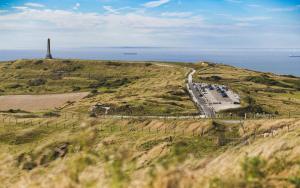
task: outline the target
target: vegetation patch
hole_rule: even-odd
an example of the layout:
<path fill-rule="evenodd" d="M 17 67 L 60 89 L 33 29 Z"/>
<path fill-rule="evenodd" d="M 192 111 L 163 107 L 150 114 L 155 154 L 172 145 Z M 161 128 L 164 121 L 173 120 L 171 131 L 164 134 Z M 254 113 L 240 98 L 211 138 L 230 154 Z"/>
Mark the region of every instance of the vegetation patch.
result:
<path fill-rule="evenodd" d="M 46 84 L 47 80 L 42 78 L 37 78 L 39 79 L 33 79 L 28 81 L 28 85 L 31 86 L 40 86 Z"/>
<path fill-rule="evenodd" d="M 168 143 L 173 141 L 173 137 L 171 136 L 169 137 L 168 137 L 161 139 L 150 140 L 145 142 L 138 146 L 138 149 L 143 150 L 145 150 L 146 151 L 151 149 L 157 145 L 162 144 L 160 143 L 168 142 Z"/>
<path fill-rule="evenodd" d="M 264 74 L 260 76 L 250 76 L 245 79 L 246 81 L 250 81 L 256 83 L 272 86 L 277 86 L 281 87 L 290 88 L 290 86 L 286 84 L 280 82 L 271 78 L 267 75 Z"/>
<path fill-rule="evenodd" d="M 68 150 L 69 143 L 65 142 L 66 143 L 56 143 L 45 148 L 44 147 L 41 151 L 33 152 L 35 151 L 20 154 L 17 158 L 17 166 L 24 170 L 31 170 L 38 166 L 46 166 L 56 159 L 64 157 L 67 154 Z"/>

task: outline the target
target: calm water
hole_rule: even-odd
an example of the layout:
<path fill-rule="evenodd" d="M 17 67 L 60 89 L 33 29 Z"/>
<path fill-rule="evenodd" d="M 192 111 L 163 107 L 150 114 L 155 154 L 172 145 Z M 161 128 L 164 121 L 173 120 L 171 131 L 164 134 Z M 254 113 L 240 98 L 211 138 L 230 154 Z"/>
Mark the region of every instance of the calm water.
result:
<path fill-rule="evenodd" d="M 143 60 L 188 62 L 207 61 L 219 63 L 222 63 L 249 69 L 267 72 L 272 72 L 280 74 L 291 74 L 300 76 L 300 57 L 291 58 L 290 55 L 300 55 L 300 49 L 240 49 L 218 50 L 206 50 L 186 48 L 187 49 L 179 48 L 91 48 L 89 49 L 57 50 L 52 52 L 53 56 L 57 58 L 91 59 L 114 60 Z M 43 58 L 45 55 L 45 51 L 23 50 L 0 50 L 0 61 L 20 59 L 21 58 Z"/>

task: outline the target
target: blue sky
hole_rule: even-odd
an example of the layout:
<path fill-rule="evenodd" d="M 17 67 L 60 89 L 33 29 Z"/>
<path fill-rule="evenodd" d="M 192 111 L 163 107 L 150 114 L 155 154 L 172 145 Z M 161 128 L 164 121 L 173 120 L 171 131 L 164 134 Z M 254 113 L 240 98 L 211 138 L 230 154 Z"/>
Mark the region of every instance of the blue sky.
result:
<path fill-rule="evenodd" d="M 6 0 L 0 0 L 0 49 L 39 49 L 44 47 L 45 40 L 49 37 L 53 40 L 55 47 L 60 48 L 103 47 L 110 46 L 142 46 L 165 47 L 228 48 L 300 48 L 300 0 Z"/>

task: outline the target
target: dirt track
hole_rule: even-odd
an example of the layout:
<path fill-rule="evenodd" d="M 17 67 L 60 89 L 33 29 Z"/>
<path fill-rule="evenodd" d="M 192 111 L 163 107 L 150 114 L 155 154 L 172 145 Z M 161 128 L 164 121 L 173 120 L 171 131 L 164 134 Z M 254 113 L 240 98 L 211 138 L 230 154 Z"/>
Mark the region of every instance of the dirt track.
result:
<path fill-rule="evenodd" d="M 27 111 L 35 111 L 51 109 L 62 106 L 63 105 L 68 101 L 78 101 L 84 97 L 88 94 L 87 92 L 84 92 L 80 93 L 74 93 L 58 94 L 36 95 L 18 95 L 0 96 L 0 110 L 3 111 L 11 109 L 19 109 Z"/>

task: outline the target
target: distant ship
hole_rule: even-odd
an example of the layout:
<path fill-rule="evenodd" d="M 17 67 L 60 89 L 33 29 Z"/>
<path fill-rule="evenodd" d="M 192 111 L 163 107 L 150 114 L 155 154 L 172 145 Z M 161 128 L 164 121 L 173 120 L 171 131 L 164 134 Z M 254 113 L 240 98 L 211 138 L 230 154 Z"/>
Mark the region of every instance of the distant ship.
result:
<path fill-rule="evenodd" d="M 295 58 L 300 58 L 300 55 L 291 55 L 288 57 Z"/>
<path fill-rule="evenodd" d="M 122 54 L 126 55 L 138 55 L 138 53 L 132 52 L 126 52 Z"/>

